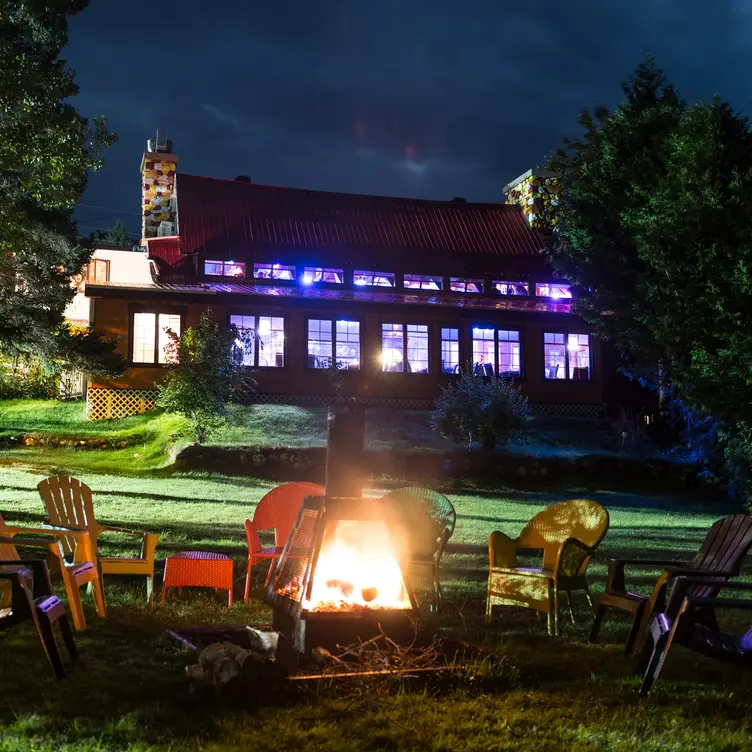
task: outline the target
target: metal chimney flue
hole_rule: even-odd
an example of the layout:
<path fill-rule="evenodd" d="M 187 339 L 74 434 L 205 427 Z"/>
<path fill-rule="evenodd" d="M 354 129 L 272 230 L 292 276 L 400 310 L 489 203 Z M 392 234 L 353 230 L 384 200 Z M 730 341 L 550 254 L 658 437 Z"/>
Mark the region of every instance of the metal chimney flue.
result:
<path fill-rule="evenodd" d="M 328 497 L 339 497 L 358 498 L 362 497 L 363 483 L 363 464 L 365 425 L 365 410 L 364 406 L 348 405 L 349 406 L 337 405 L 329 407 L 327 432 L 326 491 Z"/>

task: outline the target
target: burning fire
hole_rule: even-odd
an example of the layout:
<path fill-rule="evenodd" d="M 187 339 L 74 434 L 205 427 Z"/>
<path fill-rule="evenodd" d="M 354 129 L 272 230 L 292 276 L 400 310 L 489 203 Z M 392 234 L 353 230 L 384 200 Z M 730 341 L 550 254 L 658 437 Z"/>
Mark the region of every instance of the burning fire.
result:
<path fill-rule="evenodd" d="M 326 532 L 313 576 L 311 598 L 303 603 L 304 608 L 312 611 L 356 608 L 385 609 L 409 609 L 411 605 L 405 589 L 395 545 L 384 522 L 368 520 L 339 520 Z"/>

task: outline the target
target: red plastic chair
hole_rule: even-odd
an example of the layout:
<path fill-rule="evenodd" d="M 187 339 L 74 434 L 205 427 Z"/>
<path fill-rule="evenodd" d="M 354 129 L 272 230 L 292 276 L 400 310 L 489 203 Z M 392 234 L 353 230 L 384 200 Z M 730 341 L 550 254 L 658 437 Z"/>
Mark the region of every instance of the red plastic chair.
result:
<path fill-rule="evenodd" d="M 272 562 L 280 557 L 296 519 L 304 498 L 308 496 L 325 496 L 324 486 L 308 482 L 291 482 L 270 490 L 258 503 L 253 520 L 247 519 L 244 524 L 248 547 L 248 567 L 245 586 L 244 601 L 248 603 L 250 595 L 252 566 L 267 559 Z M 275 543 L 273 547 L 263 547 L 258 534 L 260 530 L 275 529 Z M 274 566 L 270 565 L 267 582 Z"/>

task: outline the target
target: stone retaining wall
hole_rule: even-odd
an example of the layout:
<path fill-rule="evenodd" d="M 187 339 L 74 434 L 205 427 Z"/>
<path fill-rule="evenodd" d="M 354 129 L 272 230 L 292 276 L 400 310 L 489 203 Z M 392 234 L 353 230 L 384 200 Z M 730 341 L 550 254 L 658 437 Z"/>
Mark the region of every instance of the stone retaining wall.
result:
<path fill-rule="evenodd" d="M 366 451 L 362 473 L 372 477 L 393 478 L 412 482 L 443 483 L 454 481 L 494 482 L 513 487 L 536 487 L 566 484 L 608 488 L 648 488 L 679 489 L 699 484 L 697 478 L 698 468 L 659 460 L 647 461 L 625 456 L 607 455 L 572 457 L 551 456 L 545 457 L 499 452 L 428 452 L 406 451 Z M 267 478 L 280 481 L 304 479 L 323 483 L 326 454 L 325 447 L 309 449 L 231 448 L 189 446 L 179 453 L 176 462 L 176 469 L 215 472 L 224 474 Z"/>

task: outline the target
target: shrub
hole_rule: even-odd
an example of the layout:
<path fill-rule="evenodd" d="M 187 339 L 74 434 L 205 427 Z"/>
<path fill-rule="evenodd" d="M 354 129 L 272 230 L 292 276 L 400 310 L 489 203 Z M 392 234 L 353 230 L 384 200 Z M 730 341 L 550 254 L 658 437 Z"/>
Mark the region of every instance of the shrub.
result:
<path fill-rule="evenodd" d="M 724 464 L 723 469 L 727 478 L 729 495 L 733 498 L 738 498 L 745 503 L 752 513 L 752 427 L 740 422 L 736 426 L 733 432 L 723 432 L 722 439 L 724 446 Z"/>
<path fill-rule="evenodd" d="M 167 411 L 184 415 L 191 425 L 195 440 L 199 444 L 203 443 L 209 434 L 227 423 L 228 403 L 240 392 L 248 392 L 256 386 L 242 362 L 241 336 L 235 326 L 228 327 L 214 321 L 210 313 L 204 311 L 197 326 L 186 329 L 180 336 L 168 331 L 170 339 L 167 349 L 168 360 L 171 364 L 165 383 L 159 386 L 157 404 Z"/>
<path fill-rule="evenodd" d="M 443 388 L 435 403 L 431 418 L 431 427 L 442 436 L 457 442 L 480 443 L 487 449 L 494 449 L 498 443 L 506 443 L 517 434 L 530 419 L 530 410 L 527 399 L 516 385 L 503 379 L 474 376 L 470 368 L 463 370 L 457 382 Z"/>
<path fill-rule="evenodd" d="M 0 399 L 51 399 L 56 397 L 59 385 L 59 374 L 57 370 L 46 366 L 39 358 L 32 356 L 20 356 L 10 357 L 0 354 Z"/>

